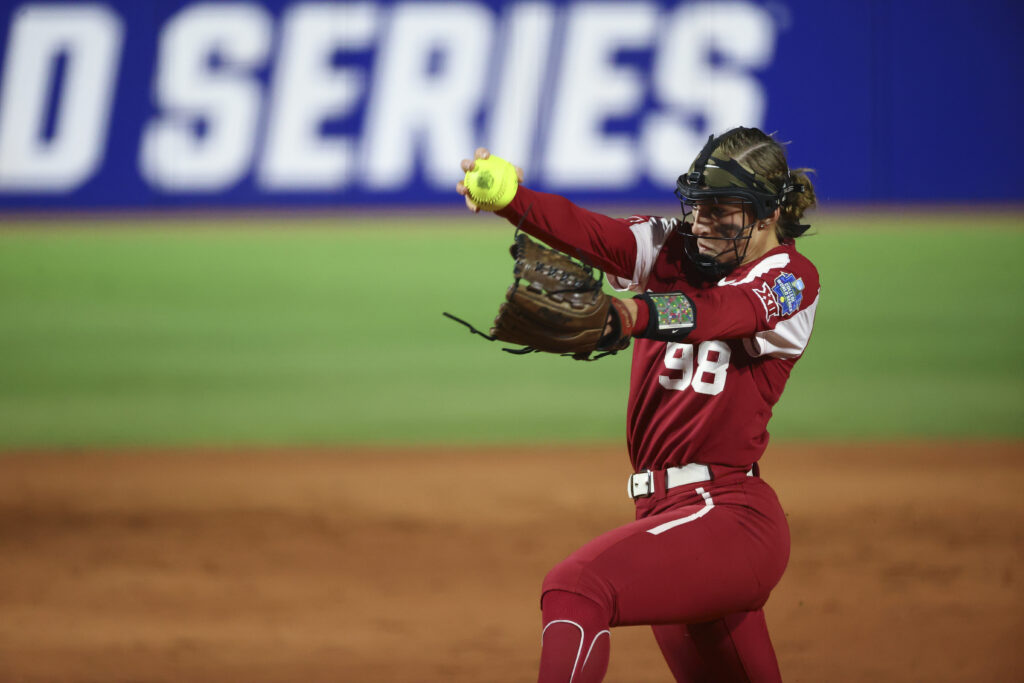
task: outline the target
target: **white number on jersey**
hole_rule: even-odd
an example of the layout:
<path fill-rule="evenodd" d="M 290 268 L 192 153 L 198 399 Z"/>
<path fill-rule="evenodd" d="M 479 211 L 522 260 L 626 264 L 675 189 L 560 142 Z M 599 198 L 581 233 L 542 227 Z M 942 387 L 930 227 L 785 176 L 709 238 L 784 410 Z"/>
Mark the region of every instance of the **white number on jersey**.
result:
<path fill-rule="evenodd" d="M 698 346 L 696 357 L 696 368 L 694 364 L 693 345 L 671 342 L 667 343 L 664 364 L 667 369 L 682 372 L 681 377 L 675 379 L 669 375 L 659 375 L 659 382 L 665 389 L 683 391 L 688 387 L 699 393 L 712 396 L 720 393 L 724 388 L 731 351 L 728 345 L 721 341 L 705 341 Z"/>

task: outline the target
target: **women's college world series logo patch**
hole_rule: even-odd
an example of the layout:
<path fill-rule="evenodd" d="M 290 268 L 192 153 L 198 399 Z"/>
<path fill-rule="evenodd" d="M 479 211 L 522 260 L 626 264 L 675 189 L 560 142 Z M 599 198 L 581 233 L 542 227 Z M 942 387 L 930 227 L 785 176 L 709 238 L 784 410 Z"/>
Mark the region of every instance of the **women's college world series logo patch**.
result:
<path fill-rule="evenodd" d="M 771 288 L 778 302 L 781 316 L 785 316 L 790 315 L 799 309 L 802 299 L 802 293 L 804 289 L 804 284 L 801 278 L 796 278 L 793 274 L 783 272 L 780 276 L 775 279 L 774 286 Z"/>

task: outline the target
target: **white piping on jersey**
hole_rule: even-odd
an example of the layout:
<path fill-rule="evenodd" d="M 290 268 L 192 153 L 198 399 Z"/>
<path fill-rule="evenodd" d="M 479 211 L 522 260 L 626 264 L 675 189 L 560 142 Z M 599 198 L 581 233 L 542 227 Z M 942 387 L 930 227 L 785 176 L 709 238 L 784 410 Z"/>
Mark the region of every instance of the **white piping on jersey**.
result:
<path fill-rule="evenodd" d="M 549 627 L 554 624 L 559 623 L 571 624 L 580 630 L 580 643 L 570 678 L 570 683 L 575 677 L 575 675 L 584 669 L 592 652 L 597 640 L 602 634 L 606 634 L 610 637 L 610 631 L 607 629 L 600 631 L 593 637 L 582 665 L 579 664 L 579 658 L 582 653 L 584 637 L 584 628 L 579 624 L 570 620 L 554 620 L 546 624 L 542 632 L 542 644 L 543 642 L 543 637 Z"/>
<path fill-rule="evenodd" d="M 628 282 L 623 278 L 609 276 L 608 280 L 612 287 L 618 291 L 631 291 L 642 294 L 645 290 L 647 281 L 653 269 L 656 260 L 672 229 L 667 224 L 667 220 L 653 217 L 641 223 L 631 223 L 629 227 L 634 236 L 637 246 L 637 255 L 633 275 L 632 282 Z"/>
<path fill-rule="evenodd" d="M 756 264 L 751 270 L 743 279 L 734 281 L 723 278 L 718 282 L 718 286 L 732 285 L 732 286 L 750 283 L 758 277 L 776 268 L 782 268 L 786 266 L 790 263 L 790 258 L 788 254 L 784 253 L 780 253 L 769 257 Z"/>
<path fill-rule="evenodd" d="M 804 352 L 812 331 L 819 294 L 811 305 L 799 311 L 790 318 L 779 321 L 773 329 L 756 333 L 753 338 L 743 338 L 743 344 L 750 357 L 758 357 L 766 355 L 778 358 L 797 358 Z"/>
<path fill-rule="evenodd" d="M 658 535 L 676 527 L 686 524 L 702 517 L 708 513 L 714 506 L 711 496 L 702 486 L 695 490 L 703 497 L 705 505 L 702 509 L 685 517 L 664 523 L 651 529 L 646 532 L 653 535 Z"/>

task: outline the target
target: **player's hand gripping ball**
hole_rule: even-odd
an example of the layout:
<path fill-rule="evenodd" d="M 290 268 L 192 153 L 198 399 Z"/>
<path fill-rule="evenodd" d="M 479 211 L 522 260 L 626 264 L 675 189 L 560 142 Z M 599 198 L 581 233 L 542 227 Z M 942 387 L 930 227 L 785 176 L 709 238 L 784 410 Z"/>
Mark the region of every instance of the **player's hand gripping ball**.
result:
<path fill-rule="evenodd" d="M 482 210 L 495 211 L 505 208 L 513 199 L 518 189 L 517 169 L 503 158 L 491 155 L 487 157 L 475 159 L 471 170 L 467 171 L 464 178 L 464 184 L 473 202 Z"/>

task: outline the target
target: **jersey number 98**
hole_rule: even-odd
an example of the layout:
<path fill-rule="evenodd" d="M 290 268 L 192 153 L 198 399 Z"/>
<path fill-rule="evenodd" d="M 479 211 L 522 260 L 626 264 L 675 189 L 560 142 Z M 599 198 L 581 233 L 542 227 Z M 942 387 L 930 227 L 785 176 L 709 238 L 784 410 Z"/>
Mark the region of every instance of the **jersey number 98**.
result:
<path fill-rule="evenodd" d="M 697 393 L 713 396 L 719 394 L 724 388 L 731 351 L 728 345 L 721 341 L 704 341 L 697 347 L 696 362 L 694 367 L 694 345 L 672 342 L 667 342 L 664 363 L 665 367 L 674 371 L 681 371 L 682 375 L 677 378 L 670 375 L 659 375 L 659 382 L 665 389 L 683 391 L 690 387 Z"/>

